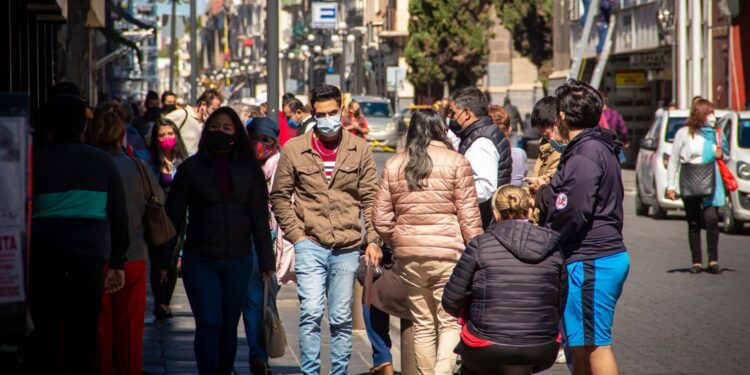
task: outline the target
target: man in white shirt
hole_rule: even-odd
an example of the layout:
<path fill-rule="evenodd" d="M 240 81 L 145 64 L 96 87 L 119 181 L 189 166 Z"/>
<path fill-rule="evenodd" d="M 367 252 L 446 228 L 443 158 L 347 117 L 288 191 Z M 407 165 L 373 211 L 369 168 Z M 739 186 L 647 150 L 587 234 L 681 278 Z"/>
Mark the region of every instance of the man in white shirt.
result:
<path fill-rule="evenodd" d="M 302 136 L 313 129 L 316 123 L 315 120 L 299 99 L 293 98 L 286 103 L 289 109 L 289 121 L 293 122 L 297 125 L 298 131 L 298 136 Z"/>
<path fill-rule="evenodd" d="M 477 87 L 467 87 L 458 90 L 452 95 L 448 113 L 450 121 L 449 128 L 461 141 L 458 148 L 458 152 L 464 155 L 469 161 L 472 166 L 484 229 L 488 227 L 492 220 L 491 197 L 498 187 L 510 183 L 512 167 L 511 150 L 509 142 L 487 115 L 488 103 L 486 96 Z"/>
<path fill-rule="evenodd" d="M 190 156 L 198 152 L 198 147 L 204 124 L 209 115 L 221 106 L 222 101 L 221 96 L 217 90 L 213 89 L 207 89 L 198 99 L 194 107 L 188 106 L 182 109 L 175 110 L 169 113 L 166 118 L 174 122 L 178 127 L 183 142 Z"/>

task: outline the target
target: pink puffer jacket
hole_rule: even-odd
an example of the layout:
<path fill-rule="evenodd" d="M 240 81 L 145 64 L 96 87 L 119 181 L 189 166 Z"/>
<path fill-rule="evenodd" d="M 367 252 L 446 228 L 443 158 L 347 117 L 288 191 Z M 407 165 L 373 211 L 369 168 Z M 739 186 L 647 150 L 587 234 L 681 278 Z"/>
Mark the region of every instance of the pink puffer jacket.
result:
<path fill-rule="evenodd" d="M 434 140 L 428 148 L 433 167 L 426 181 L 428 185 L 421 190 L 410 191 L 404 174 L 407 158 L 406 152 L 399 153 L 387 161 L 380 181 L 372 216 L 375 229 L 386 243 L 392 247 L 396 256 L 401 260 L 438 260 L 457 261 L 468 243 L 472 238 L 483 233 L 482 225 L 471 166 L 466 158 L 458 153 L 449 149 L 447 145 Z"/>

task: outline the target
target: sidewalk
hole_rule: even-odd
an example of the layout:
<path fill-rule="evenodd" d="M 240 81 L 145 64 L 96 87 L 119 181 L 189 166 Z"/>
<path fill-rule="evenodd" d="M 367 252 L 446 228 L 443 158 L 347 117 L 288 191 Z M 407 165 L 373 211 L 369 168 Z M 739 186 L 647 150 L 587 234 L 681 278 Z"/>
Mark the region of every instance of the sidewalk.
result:
<path fill-rule="evenodd" d="M 144 372 L 151 375 L 164 374 L 198 374 L 193 351 L 193 338 L 195 326 L 191 310 L 182 283 L 179 278 L 171 305 L 175 318 L 155 323 L 152 313 L 153 309 L 153 300 L 149 293 L 146 317 L 146 327 L 144 335 Z M 280 290 L 277 301 L 279 311 L 287 336 L 287 352 L 284 357 L 271 360 L 273 374 L 299 374 L 299 333 L 297 328 L 299 320 L 299 304 L 294 286 L 285 286 Z M 349 370 L 350 374 L 368 374 L 371 366 L 371 349 L 364 330 L 353 332 L 353 350 Z M 241 320 L 238 329 L 238 352 L 235 366 L 236 374 L 249 374 L 249 361 L 244 329 Z M 330 337 L 327 319 L 324 319 L 322 353 L 322 374 L 328 374 L 330 367 L 329 353 Z M 400 369 L 400 342 L 397 319 L 392 319 L 392 332 L 394 361 L 396 369 Z"/>
<path fill-rule="evenodd" d="M 198 374 L 193 351 L 193 338 L 195 327 L 194 321 L 181 279 L 178 280 L 171 307 L 175 317 L 170 320 L 155 322 L 152 314 L 153 308 L 153 300 L 149 292 L 144 339 L 144 373 L 151 375 Z M 285 286 L 280 290 L 277 301 L 280 316 L 283 322 L 287 338 L 287 352 L 284 357 L 271 360 L 272 372 L 276 374 L 300 374 L 299 335 L 298 327 L 299 317 L 299 304 L 294 286 Z M 353 334 L 353 349 L 349 369 L 349 374 L 369 374 L 369 370 L 372 365 L 371 349 L 365 330 L 355 330 Z M 249 366 L 248 349 L 243 325 L 241 320 L 238 327 L 238 350 L 235 367 L 235 374 L 249 374 Z M 322 329 L 323 337 L 321 356 L 322 365 L 321 374 L 328 374 L 330 369 L 329 351 L 330 345 L 330 335 L 327 321 L 325 317 Z M 391 336 L 393 343 L 394 370 L 400 371 L 400 336 L 398 319 L 391 318 Z M 556 365 L 551 369 L 543 373 L 546 375 L 569 374 L 564 365 Z"/>

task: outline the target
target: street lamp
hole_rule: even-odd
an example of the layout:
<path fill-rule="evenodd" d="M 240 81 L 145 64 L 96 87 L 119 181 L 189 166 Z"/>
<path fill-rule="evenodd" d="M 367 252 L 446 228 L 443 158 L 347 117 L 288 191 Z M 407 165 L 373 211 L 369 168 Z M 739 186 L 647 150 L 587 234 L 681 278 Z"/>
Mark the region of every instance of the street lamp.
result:
<path fill-rule="evenodd" d="M 311 43 L 315 42 L 316 36 L 313 34 L 308 34 L 307 39 L 307 41 Z"/>

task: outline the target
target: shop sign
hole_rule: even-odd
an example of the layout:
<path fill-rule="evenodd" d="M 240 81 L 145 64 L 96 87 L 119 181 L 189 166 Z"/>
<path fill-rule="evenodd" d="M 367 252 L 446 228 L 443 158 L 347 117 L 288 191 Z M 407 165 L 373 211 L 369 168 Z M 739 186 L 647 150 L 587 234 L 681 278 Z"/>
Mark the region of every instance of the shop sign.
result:
<path fill-rule="evenodd" d="M 647 79 L 645 71 L 620 71 L 615 73 L 615 83 L 618 88 L 639 87 L 644 87 L 647 83 Z"/>
<path fill-rule="evenodd" d="M 643 54 L 631 55 L 629 58 L 629 62 L 630 68 L 635 69 L 662 70 L 666 68 L 667 64 L 667 55 L 660 53 L 653 53 L 649 54 Z"/>

